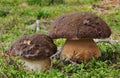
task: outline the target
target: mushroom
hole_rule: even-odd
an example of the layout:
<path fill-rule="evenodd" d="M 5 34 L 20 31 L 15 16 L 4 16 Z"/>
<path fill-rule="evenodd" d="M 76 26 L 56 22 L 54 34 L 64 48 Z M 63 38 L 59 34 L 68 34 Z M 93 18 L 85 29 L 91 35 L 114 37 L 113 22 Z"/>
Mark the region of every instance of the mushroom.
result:
<path fill-rule="evenodd" d="M 79 62 L 86 61 L 90 61 L 92 57 L 94 57 L 98 58 L 101 54 L 100 50 L 99 49 L 93 39 L 94 38 L 106 38 L 110 36 L 111 35 L 111 31 L 109 27 L 101 18 L 94 14 L 89 12 L 77 12 L 75 13 L 71 13 L 63 15 L 59 17 L 51 24 L 52 26 L 49 32 L 49 36 L 54 39 L 61 38 L 65 38 L 67 39 L 63 47 L 61 54 L 61 56 L 60 56 L 62 60 L 69 59 L 67 60 L 72 60 L 74 62 L 81 63 Z"/>
<path fill-rule="evenodd" d="M 10 48 L 10 49 L 7 50 L 7 54 L 14 57 L 19 56 L 20 56 L 20 61 L 24 63 L 25 67 L 25 69 L 29 70 L 33 70 L 34 72 L 34 70 L 43 71 L 48 70 L 51 66 L 51 61 L 50 56 L 54 54 L 55 52 L 56 54 L 57 48 L 55 44 L 54 44 L 52 39 L 48 36 L 43 34 L 37 34 L 39 33 L 35 34 L 24 36 L 19 39 L 14 43 L 13 44 Z"/>

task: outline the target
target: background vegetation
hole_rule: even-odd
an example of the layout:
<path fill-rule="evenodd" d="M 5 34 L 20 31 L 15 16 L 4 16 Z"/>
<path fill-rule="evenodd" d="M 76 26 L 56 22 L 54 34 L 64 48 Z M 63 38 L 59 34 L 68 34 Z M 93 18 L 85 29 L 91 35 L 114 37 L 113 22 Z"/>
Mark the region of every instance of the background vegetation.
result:
<path fill-rule="evenodd" d="M 120 40 L 120 6 L 113 2 L 114 3 L 107 4 L 101 3 L 104 1 L 96 0 L 65 0 L 65 3 L 61 0 L 57 0 L 52 4 L 48 3 L 51 1 L 47 0 L 0 0 L 0 53 L 5 52 L 16 39 L 23 35 L 27 35 L 29 34 L 36 33 L 36 29 L 34 28 L 30 29 L 30 26 L 35 23 L 36 19 L 40 19 L 41 21 L 45 20 L 49 21 L 53 20 L 57 17 L 65 13 L 74 12 L 81 12 L 83 11 L 92 12 L 96 14 L 105 20 L 107 24 L 111 27 L 112 31 L 112 36 L 108 39 L 113 40 Z M 97 43 L 102 53 L 102 55 L 98 60 L 94 59 L 90 62 L 86 63 L 86 62 L 79 64 L 73 65 L 75 64 L 70 64 L 66 65 L 60 61 L 56 60 L 53 60 L 53 68 L 46 72 L 36 72 L 38 71 L 31 73 L 29 72 L 24 70 L 24 66 L 18 61 L 19 59 L 20 58 L 16 59 L 9 58 L 9 60 L 5 59 L 0 56 L 0 78 L 120 78 L 120 41 L 116 42 L 118 43 L 113 43 L 111 44 L 103 42 L 101 42 Z M 41 26 L 41 30 L 38 32 L 47 34 L 50 26 L 48 25 L 43 25 L 45 26 Z M 65 40 L 63 39 L 58 39 L 60 40 L 55 40 L 55 44 L 59 47 L 63 45 Z"/>

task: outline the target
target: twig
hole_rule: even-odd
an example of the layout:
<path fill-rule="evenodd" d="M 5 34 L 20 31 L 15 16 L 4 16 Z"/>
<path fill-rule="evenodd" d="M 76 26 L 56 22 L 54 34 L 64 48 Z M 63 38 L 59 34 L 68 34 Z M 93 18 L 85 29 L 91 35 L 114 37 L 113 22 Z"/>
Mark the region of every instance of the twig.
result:
<path fill-rule="evenodd" d="M 98 43 L 99 42 L 104 42 L 111 43 L 115 43 L 119 42 L 119 40 L 115 40 L 103 39 L 94 39 L 94 41 Z"/>
<path fill-rule="evenodd" d="M 37 33 L 40 29 L 40 20 L 36 20 L 36 31 Z"/>
<path fill-rule="evenodd" d="M 36 23 L 30 25 L 29 27 L 30 29 L 34 29 L 36 26 L 36 32 L 38 32 L 40 30 L 41 26 L 39 25 L 43 24 L 46 25 L 47 24 L 51 25 L 49 24 L 53 22 L 53 20 L 49 21 L 44 21 L 36 20 Z"/>

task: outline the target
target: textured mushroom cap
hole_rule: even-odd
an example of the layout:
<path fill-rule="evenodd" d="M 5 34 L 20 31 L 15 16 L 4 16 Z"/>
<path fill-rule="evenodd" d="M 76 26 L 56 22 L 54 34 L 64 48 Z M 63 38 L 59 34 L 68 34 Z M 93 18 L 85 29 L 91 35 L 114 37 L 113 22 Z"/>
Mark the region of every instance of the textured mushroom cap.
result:
<path fill-rule="evenodd" d="M 56 53 L 57 49 L 56 45 L 55 45 L 50 37 L 46 35 L 42 34 L 31 34 L 33 35 L 24 36 L 19 39 L 14 43 L 13 44 L 7 52 L 9 54 L 15 56 L 21 56 L 25 58 L 38 59 L 38 58 L 41 59 L 48 57 L 49 57 L 55 53 Z"/>
<path fill-rule="evenodd" d="M 79 12 L 75 13 L 72 13 L 63 15 L 59 17 L 51 24 L 52 26 L 49 32 L 49 36 L 53 38 L 65 38 L 72 39 L 87 38 L 106 38 L 110 36 L 111 35 L 111 31 L 108 25 L 99 17 L 94 14 L 87 12 Z"/>

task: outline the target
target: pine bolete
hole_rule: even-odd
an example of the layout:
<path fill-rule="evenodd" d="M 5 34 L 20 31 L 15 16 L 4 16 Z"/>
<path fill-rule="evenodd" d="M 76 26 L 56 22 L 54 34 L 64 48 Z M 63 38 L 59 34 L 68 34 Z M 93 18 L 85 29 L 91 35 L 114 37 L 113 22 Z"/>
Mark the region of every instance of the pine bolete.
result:
<path fill-rule="evenodd" d="M 87 12 L 78 12 L 76 13 L 71 13 L 63 15 L 59 17 L 51 24 L 52 26 L 49 32 L 49 36 L 54 39 L 61 38 L 65 38 L 67 39 L 63 47 L 61 54 L 61 59 L 68 59 L 78 63 L 82 61 L 88 61 L 93 57 L 99 57 L 101 54 L 96 44 L 93 39 L 94 38 L 106 38 L 110 36 L 111 35 L 111 31 L 109 27 L 101 18 L 94 14 Z"/>
<path fill-rule="evenodd" d="M 23 62 L 25 66 L 26 69 L 29 70 L 36 70 L 41 71 L 48 70 L 51 66 L 51 61 L 50 56 L 54 54 L 55 52 L 56 54 L 57 48 L 55 44 L 54 44 L 52 39 L 48 36 L 43 34 L 34 34 L 30 35 L 24 36 L 19 39 L 14 43 L 13 44 L 10 48 L 9 50 L 8 48 L 7 54 L 11 55 L 12 56 L 20 56 L 21 63 L 22 62 Z"/>

